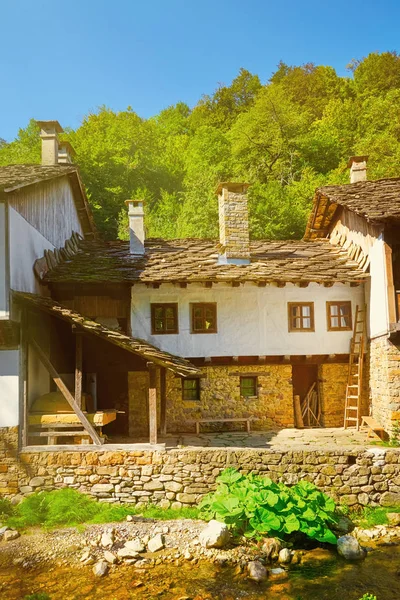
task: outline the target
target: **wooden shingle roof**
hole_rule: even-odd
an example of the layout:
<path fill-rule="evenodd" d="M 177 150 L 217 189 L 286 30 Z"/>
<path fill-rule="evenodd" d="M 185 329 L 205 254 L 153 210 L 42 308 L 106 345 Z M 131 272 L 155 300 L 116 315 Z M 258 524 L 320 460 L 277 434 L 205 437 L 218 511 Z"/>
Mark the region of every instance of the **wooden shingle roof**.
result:
<path fill-rule="evenodd" d="M 78 313 L 59 304 L 51 298 L 29 293 L 19 292 L 13 292 L 13 298 L 17 303 L 21 303 L 30 308 L 45 312 L 70 323 L 79 329 L 98 338 L 120 347 L 127 351 L 137 355 L 148 361 L 167 368 L 183 376 L 194 376 L 200 373 L 199 369 L 185 359 L 162 350 L 144 340 L 138 338 L 134 338 L 115 330 L 106 327 L 85 317 Z"/>
<path fill-rule="evenodd" d="M 351 211 L 372 223 L 381 224 L 400 221 L 400 177 L 373 181 L 366 181 L 342 185 L 325 186 L 317 189 L 314 199 L 314 207 L 309 218 L 304 239 L 309 240 L 325 237 L 338 208 L 343 207 Z"/>
<path fill-rule="evenodd" d="M 201 239 L 188 239 L 168 240 L 152 239 L 145 242 L 146 253 L 142 258 L 129 254 L 129 242 L 81 241 L 77 253 L 48 272 L 44 279 L 51 283 L 146 283 L 150 284 L 190 282 L 251 282 L 255 283 L 278 282 L 306 283 L 310 282 L 327 283 L 341 282 L 346 283 L 363 282 L 367 276 L 354 261 L 350 260 L 346 252 L 332 245 L 326 240 L 307 242 L 301 240 L 281 241 L 251 241 L 251 261 L 249 265 L 218 264 L 218 242 Z"/>
<path fill-rule="evenodd" d="M 0 202 L 2 192 L 6 194 L 16 192 L 21 188 L 41 183 L 62 177 L 67 175 L 74 193 L 75 203 L 85 236 L 89 239 L 93 238 L 97 236 L 96 229 L 93 217 L 79 173 L 77 166 L 70 164 L 47 165 L 31 164 L 20 164 L 14 165 L 0 166 Z"/>
<path fill-rule="evenodd" d="M 27 164 L 20 164 L 16 165 L 0 166 L 0 191 L 10 192 L 16 189 L 44 181 L 49 179 L 53 179 L 77 171 L 76 166 L 70 165 L 51 165 Z"/>

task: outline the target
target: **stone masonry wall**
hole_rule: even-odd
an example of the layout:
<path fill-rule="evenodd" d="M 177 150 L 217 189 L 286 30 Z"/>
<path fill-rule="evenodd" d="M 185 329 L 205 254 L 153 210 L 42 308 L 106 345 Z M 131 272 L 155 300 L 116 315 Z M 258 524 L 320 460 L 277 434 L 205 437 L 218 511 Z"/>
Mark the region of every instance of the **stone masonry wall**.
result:
<path fill-rule="evenodd" d="M 400 348 L 392 343 L 390 340 L 383 336 L 370 341 L 370 359 L 369 363 L 370 379 L 370 392 L 372 415 L 377 422 L 382 425 L 389 434 L 393 432 L 394 423 L 400 420 Z"/>
<path fill-rule="evenodd" d="M 219 418 L 253 417 L 252 430 L 263 430 L 294 426 L 292 372 L 291 365 L 233 365 L 203 367 L 200 381 L 201 397 L 200 401 L 183 401 L 182 396 L 182 379 L 170 372 L 167 373 L 167 432 L 182 433 L 194 431 L 194 426 L 187 421 L 199 418 Z M 322 406 L 322 421 L 325 427 L 343 426 L 344 409 L 348 364 L 322 364 L 319 368 L 319 384 Z M 148 419 L 147 396 L 149 379 L 147 372 L 131 372 L 129 376 L 129 432 L 132 437 L 148 435 Z M 240 396 L 240 373 L 258 376 L 258 397 L 245 399 Z M 237 423 L 231 425 L 225 422 L 224 429 L 237 428 Z M 220 424 L 210 424 L 208 430 L 215 430 Z M 203 425 L 205 432 L 207 427 Z"/>
<path fill-rule="evenodd" d="M 293 427 L 294 423 L 293 407 L 292 370 L 290 365 L 243 365 L 238 366 L 217 366 L 203 367 L 200 381 L 201 397 L 200 401 L 183 401 L 182 396 L 182 379 L 167 371 L 167 432 L 187 432 L 194 431 L 194 425 L 187 422 L 197 418 L 216 418 L 253 417 L 252 429 L 259 430 L 283 427 Z M 147 401 L 148 373 L 142 372 L 129 373 L 129 388 L 130 402 L 129 415 L 131 436 L 148 435 L 148 418 Z M 258 396 L 253 398 L 244 398 L 240 396 L 240 373 L 253 374 L 258 377 Z M 229 424 L 224 424 L 224 429 L 229 429 Z M 217 426 L 209 425 L 211 430 Z M 232 426 L 237 427 L 237 423 Z"/>
<path fill-rule="evenodd" d="M 0 466 L 1 496 L 27 495 L 34 491 L 55 489 L 67 486 L 92 495 L 102 501 L 136 504 L 151 502 L 165 507 L 197 504 L 203 495 L 214 489 L 216 477 L 228 466 L 237 467 L 244 473 L 262 474 L 291 485 L 303 479 L 310 481 L 339 501 L 352 506 L 361 505 L 380 505 L 391 506 L 400 503 L 400 451 L 386 448 L 372 448 L 368 450 L 316 451 L 308 450 L 281 452 L 265 449 L 176 449 L 168 451 L 119 450 L 115 451 L 103 447 L 91 450 L 67 451 L 25 451 L 17 456 L 15 450 L 17 431 L 1 429 L 0 434 Z"/>

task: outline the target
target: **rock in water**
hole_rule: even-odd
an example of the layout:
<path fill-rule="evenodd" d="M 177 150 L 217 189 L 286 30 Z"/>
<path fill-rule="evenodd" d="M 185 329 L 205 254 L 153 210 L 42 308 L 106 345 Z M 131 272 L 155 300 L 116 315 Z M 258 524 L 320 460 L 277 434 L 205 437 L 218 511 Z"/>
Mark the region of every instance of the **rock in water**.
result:
<path fill-rule="evenodd" d="M 111 564 L 115 564 L 117 562 L 117 558 L 114 554 L 107 550 L 105 550 L 104 553 L 104 558 L 107 562 Z"/>
<path fill-rule="evenodd" d="M 278 567 L 279 568 L 274 568 L 270 570 L 269 575 L 270 580 L 275 581 L 280 581 L 288 578 L 288 574 L 286 570 L 282 568 Z"/>
<path fill-rule="evenodd" d="M 346 535 L 341 537 L 337 539 L 337 550 L 340 555 L 347 560 L 360 560 L 365 558 L 366 554 L 365 550 L 361 547 L 357 539 L 350 535 Z"/>
<path fill-rule="evenodd" d="M 106 575 L 108 573 L 109 567 L 107 562 L 103 560 L 101 560 L 95 564 L 93 568 L 93 572 L 96 577 L 102 577 Z"/>
<path fill-rule="evenodd" d="M 265 538 L 261 548 L 262 551 L 265 555 L 268 560 L 275 560 L 278 556 L 282 548 L 282 544 L 278 539 L 274 538 Z"/>
<path fill-rule="evenodd" d="M 288 564 L 290 563 L 292 559 L 292 555 L 291 551 L 287 548 L 283 548 L 279 553 L 278 559 L 280 564 Z"/>
<path fill-rule="evenodd" d="M 4 541 L 11 541 L 16 539 L 20 537 L 20 535 L 18 531 L 10 530 L 8 530 L 4 532 L 3 537 Z"/>
<path fill-rule="evenodd" d="M 247 564 L 248 573 L 248 577 L 254 581 L 258 582 L 258 583 L 266 579 L 267 575 L 267 571 L 260 561 L 252 561 Z"/>
<path fill-rule="evenodd" d="M 149 541 L 147 545 L 149 551 L 152 552 L 156 552 L 162 550 L 164 547 L 164 538 L 162 534 L 158 534 L 149 540 Z"/>
<path fill-rule="evenodd" d="M 199 537 L 200 542 L 203 547 L 208 548 L 222 548 L 228 543 L 230 539 L 230 535 L 228 527 L 223 523 L 219 522 L 215 520 L 211 520 L 206 527 L 201 533 Z"/>

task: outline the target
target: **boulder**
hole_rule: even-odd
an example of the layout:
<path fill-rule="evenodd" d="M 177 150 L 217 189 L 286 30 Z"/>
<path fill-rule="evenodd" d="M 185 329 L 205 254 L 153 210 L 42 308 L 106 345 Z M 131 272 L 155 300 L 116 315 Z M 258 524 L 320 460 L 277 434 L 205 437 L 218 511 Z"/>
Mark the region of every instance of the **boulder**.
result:
<path fill-rule="evenodd" d="M 101 577 L 105 576 L 108 572 L 109 568 L 109 566 L 107 562 L 103 560 L 101 560 L 95 564 L 93 568 L 93 572 L 96 577 Z"/>
<path fill-rule="evenodd" d="M 20 535 L 18 531 L 8 529 L 8 530 L 4 532 L 3 536 L 3 540 L 6 541 L 11 541 L 16 539 L 20 537 Z"/>
<path fill-rule="evenodd" d="M 333 532 L 339 536 L 344 535 L 348 533 L 354 529 L 354 525 L 352 521 L 347 516 L 343 515 L 341 515 L 340 517 L 339 515 L 337 522 L 330 527 L 332 528 Z"/>
<path fill-rule="evenodd" d="M 147 547 L 149 552 L 156 552 L 162 550 L 164 547 L 164 538 L 162 534 L 158 534 L 151 538 L 148 542 Z"/>
<path fill-rule="evenodd" d="M 8 526 L 3 526 L 1 527 L 0 528 L 0 537 L 3 536 L 6 531 L 10 529 Z"/>
<path fill-rule="evenodd" d="M 145 552 L 145 547 L 143 543 L 138 539 L 133 539 L 135 540 L 130 540 L 125 543 L 124 546 L 126 548 L 134 551 L 138 553 Z"/>
<path fill-rule="evenodd" d="M 110 532 L 105 532 L 102 534 L 100 543 L 103 548 L 111 547 L 113 545 L 114 541 L 114 536 L 113 532 L 108 531 Z"/>
<path fill-rule="evenodd" d="M 136 559 L 140 557 L 139 553 L 129 548 L 124 547 L 120 549 L 119 549 L 117 553 L 118 558 L 125 559 Z"/>
<path fill-rule="evenodd" d="M 200 542 L 203 547 L 208 548 L 221 548 L 225 546 L 229 543 L 230 537 L 229 529 L 225 524 L 215 520 L 211 520 L 206 527 L 201 533 L 199 537 Z"/>
<path fill-rule="evenodd" d="M 259 583 L 267 578 L 267 571 L 265 567 L 261 562 L 257 561 L 250 561 L 247 566 L 249 580 L 250 579 Z"/>
<path fill-rule="evenodd" d="M 107 550 L 105 550 L 104 553 L 104 558 L 107 562 L 111 564 L 115 564 L 117 561 L 117 557 L 111 552 Z"/>
<path fill-rule="evenodd" d="M 292 555 L 291 551 L 287 548 L 282 548 L 279 553 L 278 558 L 279 563 L 284 564 L 288 564 L 290 563 L 292 559 Z"/>
<path fill-rule="evenodd" d="M 267 560 L 276 560 L 282 548 L 282 544 L 278 539 L 274 538 L 265 538 L 262 544 L 261 549 Z"/>
<path fill-rule="evenodd" d="M 390 492 L 388 491 L 383 493 L 380 499 L 380 502 L 381 506 L 388 507 L 395 506 L 400 504 L 400 493 Z"/>
<path fill-rule="evenodd" d="M 365 550 L 362 548 L 356 538 L 350 535 L 346 535 L 341 537 L 337 539 L 337 550 L 340 555 L 347 560 L 360 560 L 365 558 L 366 554 Z"/>
<path fill-rule="evenodd" d="M 400 525 L 400 513 L 387 513 L 386 517 L 387 517 L 389 525 L 393 527 L 396 527 Z"/>

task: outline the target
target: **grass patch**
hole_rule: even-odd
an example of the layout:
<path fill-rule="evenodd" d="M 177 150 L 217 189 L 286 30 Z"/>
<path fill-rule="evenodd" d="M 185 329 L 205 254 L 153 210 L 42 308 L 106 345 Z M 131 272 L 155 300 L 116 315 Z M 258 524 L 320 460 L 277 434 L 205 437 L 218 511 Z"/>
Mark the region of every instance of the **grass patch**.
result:
<path fill-rule="evenodd" d="M 6 499 L 0 498 L 0 520 L 2 521 L 6 519 L 14 514 L 14 508 L 10 501 Z"/>
<path fill-rule="evenodd" d="M 70 488 L 64 488 L 60 490 L 37 492 L 27 497 L 16 507 L 6 504 L 5 520 L 7 525 L 14 528 L 21 529 L 36 526 L 51 528 L 59 526 L 74 526 L 84 524 L 95 524 L 124 521 L 127 516 L 140 514 L 144 517 L 163 520 L 192 518 L 198 518 L 198 512 L 196 508 L 166 509 L 151 505 L 145 508 L 137 509 L 131 506 L 118 505 L 98 502 L 89 496 Z"/>
<path fill-rule="evenodd" d="M 363 529 L 368 529 L 378 525 L 388 525 L 389 523 L 387 516 L 388 513 L 400 513 L 400 506 L 386 507 L 365 507 L 360 510 L 353 510 L 344 504 L 343 506 L 338 507 L 341 513 L 348 517 L 354 524 Z"/>

